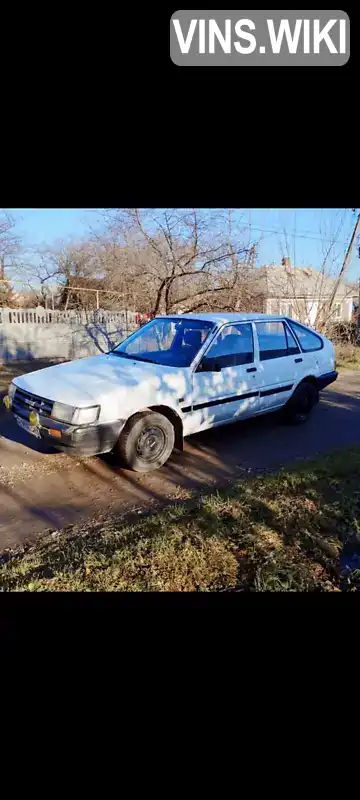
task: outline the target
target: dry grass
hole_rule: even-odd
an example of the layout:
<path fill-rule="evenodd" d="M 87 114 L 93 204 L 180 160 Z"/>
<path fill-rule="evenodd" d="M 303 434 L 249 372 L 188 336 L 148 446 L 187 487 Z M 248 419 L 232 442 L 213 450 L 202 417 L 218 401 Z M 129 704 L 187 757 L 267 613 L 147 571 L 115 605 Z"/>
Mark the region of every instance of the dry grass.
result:
<path fill-rule="evenodd" d="M 336 344 L 336 357 L 337 365 L 339 368 L 351 370 L 356 370 L 360 369 L 360 347 L 349 344 Z"/>
<path fill-rule="evenodd" d="M 0 588 L 4 591 L 161 591 L 165 592 L 220 591 L 317 591 L 356 590 L 360 588 L 360 449 L 355 449 L 303 464 L 301 469 L 291 469 L 236 485 L 231 489 L 176 504 L 132 524 L 111 519 L 105 523 L 77 526 L 40 537 L 36 543 L 27 549 L 3 554 L 0 570 Z"/>

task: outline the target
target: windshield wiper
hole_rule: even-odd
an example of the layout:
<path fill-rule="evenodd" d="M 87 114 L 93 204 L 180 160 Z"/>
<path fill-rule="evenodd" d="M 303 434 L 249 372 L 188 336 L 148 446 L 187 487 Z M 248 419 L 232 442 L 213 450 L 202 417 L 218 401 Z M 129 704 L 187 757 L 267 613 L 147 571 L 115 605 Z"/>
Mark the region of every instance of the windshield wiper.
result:
<path fill-rule="evenodd" d="M 129 356 L 129 358 L 131 358 L 134 360 L 146 362 L 151 363 L 158 363 L 154 361 L 154 360 L 142 357 L 134 356 Z"/>

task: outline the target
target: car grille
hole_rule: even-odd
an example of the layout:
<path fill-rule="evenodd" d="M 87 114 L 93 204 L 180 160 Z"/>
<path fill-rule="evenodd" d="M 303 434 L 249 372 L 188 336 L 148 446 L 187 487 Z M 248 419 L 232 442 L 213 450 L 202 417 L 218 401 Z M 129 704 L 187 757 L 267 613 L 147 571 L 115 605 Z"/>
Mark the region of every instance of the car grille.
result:
<path fill-rule="evenodd" d="M 53 408 L 53 401 L 43 398 L 37 396 L 18 388 L 16 389 L 13 401 L 13 411 L 19 415 L 27 418 L 30 411 L 35 411 L 41 415 L 46 416 L 50 416 Z"/>

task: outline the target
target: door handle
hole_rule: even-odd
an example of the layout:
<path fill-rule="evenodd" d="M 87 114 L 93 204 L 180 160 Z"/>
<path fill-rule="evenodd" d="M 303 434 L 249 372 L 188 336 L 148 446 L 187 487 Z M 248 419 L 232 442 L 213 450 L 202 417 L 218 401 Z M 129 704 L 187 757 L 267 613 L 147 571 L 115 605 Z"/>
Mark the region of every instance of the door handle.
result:
<path fill-rule="evenodd" d="M 299 363 L 303 361 L 303 359 L 301 358 L 295 358 L 295 363 Z"/>
<path fill-rule="evenodd" d="M 257 371 L 257 368 L 255 367 L 251 367 L 253 368 L 248 368 L 245 370 L 249 373 Z"/>

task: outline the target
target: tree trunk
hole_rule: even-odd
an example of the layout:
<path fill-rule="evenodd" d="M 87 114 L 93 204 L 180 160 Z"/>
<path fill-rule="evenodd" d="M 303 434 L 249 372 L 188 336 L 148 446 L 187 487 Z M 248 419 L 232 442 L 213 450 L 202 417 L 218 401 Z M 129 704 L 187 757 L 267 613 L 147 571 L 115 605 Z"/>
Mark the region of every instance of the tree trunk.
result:
<path fill-rule="evenodd" d="M 166 284 L 166 278 L 161 283 L 157 295 L 155 305 L 153 309 L 152 316 L 154 317 L 159 314 L 166 313 L 165 309 L 166 309 L 165 301 L 164 296 L 164 291 Z"/>

